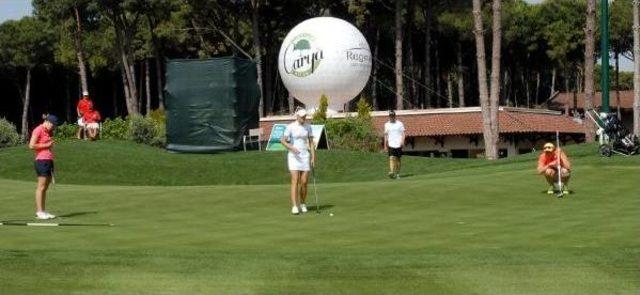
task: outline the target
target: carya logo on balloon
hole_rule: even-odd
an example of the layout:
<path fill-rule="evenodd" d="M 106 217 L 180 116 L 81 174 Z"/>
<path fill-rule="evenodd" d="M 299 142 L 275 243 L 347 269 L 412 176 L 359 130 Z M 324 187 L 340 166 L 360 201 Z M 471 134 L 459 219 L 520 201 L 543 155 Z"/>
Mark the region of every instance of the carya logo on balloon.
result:
<path fill-rule="evenodd" d="M 287 47 L 284 53 L 283 64 L 286 73 L 299 77 L 305 77 L 311 75 L 316 71 L 324 57 L 322 49 L 314 46 L 315 39 L 311 34 L 304 33 L 295 37 Z"/>

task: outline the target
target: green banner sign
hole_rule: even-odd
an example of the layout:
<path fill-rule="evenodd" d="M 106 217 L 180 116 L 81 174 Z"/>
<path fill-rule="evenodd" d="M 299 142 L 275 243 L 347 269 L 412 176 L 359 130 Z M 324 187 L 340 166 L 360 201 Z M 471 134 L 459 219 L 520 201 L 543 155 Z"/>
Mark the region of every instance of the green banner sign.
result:
<path fill-rule="evenodd" d="M 271 132 L 269 140 L 267 144 L 266 151 L 283 151 L 287 149 L 282 145 L 281 140 L 284 134 L 287 124 L 274 124 Z M 317 149 L 320 141 L 324 140 L 326 141 L 325 137 L 322 137 L 324 130 L 325 125 L 311 125 L 314 143 L 316 149 Z M 326 143 L 324 148 L 327 148 Z"/>

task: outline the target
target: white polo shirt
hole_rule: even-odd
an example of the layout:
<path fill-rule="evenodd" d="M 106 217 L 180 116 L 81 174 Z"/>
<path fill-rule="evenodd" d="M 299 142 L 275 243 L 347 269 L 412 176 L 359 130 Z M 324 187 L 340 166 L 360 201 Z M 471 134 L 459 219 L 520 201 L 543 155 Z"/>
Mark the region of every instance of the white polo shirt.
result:
<path fill-rule="evenodd" d="M 384 133 L 387 137 L 388 141 L 388 146 L 391 148 L 398 148 L 402 147 L 403 143 L 402 141 L 405 130 L 403 123 L 396 119 L 395 123 L 391 123 L 390 121 L 386 122 L 384 126 Z"/>
<path fill-rule="evenodd" d="M 311 126 L 307 124 L 302 125 L 296 121 L 288 124 L 284 132 L 284 135 L 293 146 L 300 151 L 304 151 L 309 150 L 309 139 L 313 137 Z"/>

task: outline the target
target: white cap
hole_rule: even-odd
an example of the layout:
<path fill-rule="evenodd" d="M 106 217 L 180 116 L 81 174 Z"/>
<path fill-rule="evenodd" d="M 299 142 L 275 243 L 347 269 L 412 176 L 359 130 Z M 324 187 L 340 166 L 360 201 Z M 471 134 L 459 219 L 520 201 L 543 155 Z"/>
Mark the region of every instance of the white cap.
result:
<path fill-rule="evenodd" d="M 300 109 L 296 110 L 295 115 L 299 117 L 306 117 L 307 115 L 307 111 L 303 108 L 298 108 Z"/>
<path fill-rule="evenodd" d="M 87 91 L 83 91 L 82 95 L 85 96 L 89 96 L 89 92 Z"/>

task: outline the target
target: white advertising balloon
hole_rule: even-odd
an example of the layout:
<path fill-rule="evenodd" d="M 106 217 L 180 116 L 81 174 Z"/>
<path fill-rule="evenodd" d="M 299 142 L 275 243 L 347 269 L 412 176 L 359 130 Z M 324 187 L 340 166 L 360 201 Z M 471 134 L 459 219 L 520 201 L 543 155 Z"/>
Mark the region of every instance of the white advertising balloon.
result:
<path fill-rule="evenodd" d="M 371 53 L 368 43 L 360 31 L 351 24 L 341 19 L 330 17 L 319 17 L 306 20 L 294 27 L 287 35 L 284 40 L 279 53 L 278 64 L 279 73 L 285 86 L 292 96 L 304 103 L 308 109 L 315 109 L 319 106 L 320 97 L 324 94 L 329 99 L 329 109 L 336 111 L 343 109 L 343 105 L 358 95 L 365 86 L 369 79 L 371 71 Z"/>

